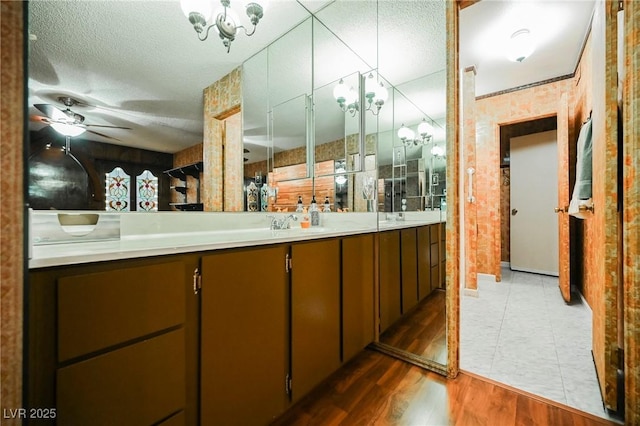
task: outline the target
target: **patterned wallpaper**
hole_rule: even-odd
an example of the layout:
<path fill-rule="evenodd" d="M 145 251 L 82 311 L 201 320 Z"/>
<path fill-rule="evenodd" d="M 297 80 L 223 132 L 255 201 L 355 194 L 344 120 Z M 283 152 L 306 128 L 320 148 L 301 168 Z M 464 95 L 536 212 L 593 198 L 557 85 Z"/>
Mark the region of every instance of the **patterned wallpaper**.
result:
<path fill-rule="evenodd" d="M 3 145 L 0 163 L 3 172 L 0 176 L 0 180 L 3 190 L 1 209 L 1 252 L 2 262 L 0 286 L 0 322 L 2 329 L 0 340 L 0 391 L 3 409 L 22 407 L 23 305 L 23 269 L 24 265 L 23 252 L 24 231 L 23 214 L 23 147 L 26 148 L 23 133 L 24 82 L 23 77 L 23 2 L 1 1 L 0 8 L 2 68 L 1 87 L 3 96 L 1 116 L 3 122 L 1 131 Z M 2 424 L 19 426 L 22 422 L 19 418 L 9 419 L 4 418 Z"/>

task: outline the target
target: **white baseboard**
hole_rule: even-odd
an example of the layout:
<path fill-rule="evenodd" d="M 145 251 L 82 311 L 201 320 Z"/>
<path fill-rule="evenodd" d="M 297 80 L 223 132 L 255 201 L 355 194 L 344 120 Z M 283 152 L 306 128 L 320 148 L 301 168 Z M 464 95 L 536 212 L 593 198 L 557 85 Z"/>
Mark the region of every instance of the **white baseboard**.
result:
<path fill-rule="evenodd" d="M 467 296 L 479 298 L 479 293 L 478 289 L 471 289 L 465 288 L 464 291 L 464 295 Z"/>
<path fill-rule="evenodd" d="M 501 261 L 501 267 L 504 268 L 510 268 L 510 262 L 506 261 Z"/>

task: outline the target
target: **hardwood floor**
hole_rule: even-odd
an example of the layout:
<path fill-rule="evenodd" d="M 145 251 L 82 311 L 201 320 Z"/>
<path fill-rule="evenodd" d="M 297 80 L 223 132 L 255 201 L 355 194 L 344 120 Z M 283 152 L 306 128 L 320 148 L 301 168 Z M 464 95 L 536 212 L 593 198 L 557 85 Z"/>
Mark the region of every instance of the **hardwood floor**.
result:
<path fill-rule="evenodd" d="M 447 351 L 446 346 L 446 332 L 445 321 L 446 317 L 445 294 L 444 290 L 435 290 L 412 310 L 383 333 L 380 337 L 380 342 L 407 351 L 411 353 L 442 364 L 446 364 Z"/>
<path fill-rule="evenodd" d="M 451 380 L 372 350 L 364 350 L 272 424 L 277 425 L 414 425 L 418 426 L 437 425 L 457 425 L 466 426 L 487 425 L 494 426 L 525 425 L 540 426 L 549 425 L 558 426 L 615 425 L 615 423 L 523 393 L 467 373 L 462 373 L 455 379 Z"/>

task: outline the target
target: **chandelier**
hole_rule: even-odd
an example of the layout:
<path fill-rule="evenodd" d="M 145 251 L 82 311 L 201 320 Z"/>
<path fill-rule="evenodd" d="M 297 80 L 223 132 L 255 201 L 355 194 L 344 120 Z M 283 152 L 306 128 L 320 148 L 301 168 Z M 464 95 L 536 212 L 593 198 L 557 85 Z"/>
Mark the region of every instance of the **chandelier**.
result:
<path fill-rule="evenodd" d="M 421 123 L 418 125 L 417 130 L 419 136 L 420 137 L 416 138 L 416 132 L 403 124 L 401 126 L 398 130 L 397 134 L 400 139 L 405 146 L 416 146 L 430 142 L 433 136 L 433 126 L 424 119 L 423 119 Z"/>
<path fill-rule="evenodd" d="M 264 0 L 262 1 L 263 5 L 250 0 L 243 0 L 245 11 L 251 22 L 253 29 L 249 32 L 243 25 L 238 25 L 239 21 L 239 17 L 230 7 L 230 0 L 219 0 L 222 6 L 214 14 L 212 0 L 181 0 L 181 7 L 183 12 L 193 26 L 200 40 L 203 41 L 208 38 L 209 32 L 213 27 L 218 34 L 227 50 L 229 54 L 231 43 L 235 39 L 238 29 L 243 29 L 246 36 L 252 36 L 255 32 L 258 23 L 263 16 L 264 8 Z M 213 19 L 214 21 L 209 26 L 208 23 Z"/>
<path fill-rule="evenodd" d="M 378 114 L 388 97 L 388 92 L 382 83 L 378 83 L 372 72 L 364 79 L 364 96 L 366 104 L 366 110 L 371 111 L 374 115 Z M 334 88 L 333 95 L 342 111 L 349 112 L 353 117 L 360 110 L 359 101 L 359 95 L 353 87 L 348 87 L 341 78 L 339 82 Z"/>

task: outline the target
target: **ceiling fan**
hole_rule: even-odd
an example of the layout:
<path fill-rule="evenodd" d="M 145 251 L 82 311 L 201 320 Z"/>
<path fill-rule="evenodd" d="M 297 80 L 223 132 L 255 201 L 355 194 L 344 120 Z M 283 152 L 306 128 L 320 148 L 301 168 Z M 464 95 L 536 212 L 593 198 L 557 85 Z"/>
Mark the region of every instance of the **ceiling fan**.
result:
<path fill-rule="evenodd" d="M 81 103 L 75 99 L 65 96 L 61 96 L 56 98 L 67 107 L 64 111 L 50 104 L 34 104 L 34 106 L 46 116 L 39 116 L 33 115 L 30 117 L 32 121 L 37 121 L 48 124 L 58 132 L 66 137 L 67 141 L 72 137 L 78 136 L 86 131 L 108 139 L 119 141 L 117 138 L 92 130 L 88 130 L 87 127 L 95 127 L 131 130 L 131 128 L 118 126 L 100 125 L 84 123 L 85 117 L 82 115 L 74 112 L 70 108 Z"/>

